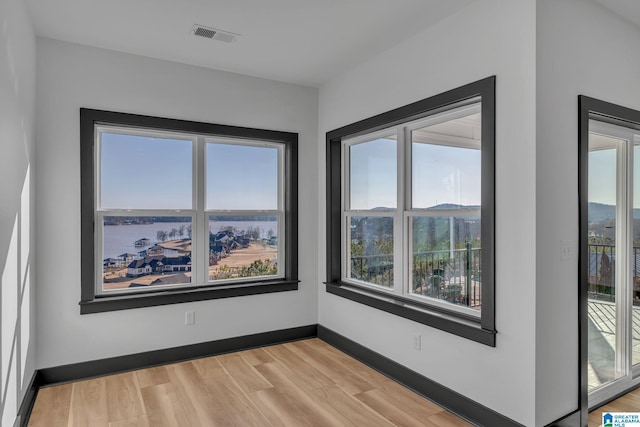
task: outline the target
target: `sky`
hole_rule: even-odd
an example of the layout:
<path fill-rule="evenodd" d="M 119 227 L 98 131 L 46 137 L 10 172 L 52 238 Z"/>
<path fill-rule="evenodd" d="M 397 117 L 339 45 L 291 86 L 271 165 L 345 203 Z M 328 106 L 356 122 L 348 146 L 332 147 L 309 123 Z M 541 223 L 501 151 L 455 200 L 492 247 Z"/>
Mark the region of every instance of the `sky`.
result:
<path fill-rule="evenodd" d="M 611 205 L 616 205 L 616 149 L 607 149 L 589 152 L 589 170 L 588 174 L 589 202 L 593 202 Z M 640 208 L 640 146 L 634 146 L 633 194 L 633 208 Z"/>
<path fill-rule="evenodd" d="M 147 137 L 103 132 L 102 136 L 101 153 L 101 209 L 192 209 L 192 182 L 193 142 L 189 140 Z M 278 149 L 270 147 L 243 146 L 208 142 L 206 153 L 206 199 L 207 209 L 229 210 L 273 210 L 278 208 Z"/>
<path fill-rule="evenodd" d="M 414 208 L 426 208 L 445 203 L 464 205 L 481 205 L 481 150 L 422 143 L 413 143 L 412 164 L 412 182 L 413 188 L 412 203 Z M 351 209 L 370 209 L 382 207 L 395 208 L 397 201 L 397 168 L 396 141 L 392 139 L 378 139 L 350 146 L 350 195 Z"/>
<path fill-rule="evenodd" d="M 190 140 L 148 137 L 103 132 L 101 147 L 101 209 L 192 209 L 192 152 L 194 143 Z M 206 208 L 218 210 L 278 210 L 278 148 L 264 146 L 251 146 L 209 142 L 206 149 Z M 414 208 L 428 208 L 439 204 L 480 205 L 480 189 L 481 179 L 480 150 L 414 142 L 412 166 L 413 204 Z M 397 152 L 396 140 L 382 138 L 350 146 L 351 209 L 395 208 L 397 201 Z"/>

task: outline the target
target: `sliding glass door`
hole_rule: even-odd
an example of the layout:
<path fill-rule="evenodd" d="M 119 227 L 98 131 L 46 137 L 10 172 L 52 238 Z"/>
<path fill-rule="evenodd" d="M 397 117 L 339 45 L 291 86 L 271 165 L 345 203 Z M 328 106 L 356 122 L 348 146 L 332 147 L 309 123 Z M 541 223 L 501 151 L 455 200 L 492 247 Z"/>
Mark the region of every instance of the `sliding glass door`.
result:
<path fill-rule="evenodd" d="M 640 133 L 634 129 L 590 118 L 588 144 L 588 227 L 587 234 L 588 256 L 586 260 L 588 295 L 587 302 L 588 376 L 589 407 L 593 407 L 627 389 L 635 383 L 640 370 L 640 161 Z"/>

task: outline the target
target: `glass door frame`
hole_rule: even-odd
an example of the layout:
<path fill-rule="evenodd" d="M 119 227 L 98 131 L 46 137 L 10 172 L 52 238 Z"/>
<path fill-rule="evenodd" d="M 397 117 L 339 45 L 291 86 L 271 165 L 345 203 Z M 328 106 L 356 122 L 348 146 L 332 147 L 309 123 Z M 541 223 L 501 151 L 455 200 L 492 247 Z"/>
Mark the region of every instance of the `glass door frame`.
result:
<path fill-rule="evenodd" d="M 590 125 L 591 121 L 598 122 L 593 126 L 608 131 L 618 126 L 629 130 L 629 134 L 640 133 L 640 112 L 624 107 L 581 95 L 578 99 L 579 114 L 578 151 L 579 156 L 578 173 L 579 219 L 578 323 L 579 329 L 579 399 L 580 425 L 587 426 L 589 409 L 594 409 L 614 399 L 640 383 L 640 366 L 633 369 L 631 351 L 632 330 L 629 322 L 616 322 L 616 335 L 624 337 L 616 346 L 616 369 L 620 368 L 623 372 L 622 376 L 601 389 L 597 389 L 590 395 L 588 388 L 588 323 L 589 269 L 588 213 L 589 193 L 588 189 L 589 143 Z M 632 270 L 630 265 L 633 239 L 631 226 L 616 227 L 616 247 L 624 246 L 628 256 L 621 262 L 616 261 L 616 286 L 621 283 L 622 299 L 616 293 L 617 318 L 631 319 L 633 284 Z M 627 150 L 617 150 L 617 164 L 623 166 L 624 171 L 617 171 L 617 186 L 623 186 L 617 189 L 616 201 L 623 204 L 617 206 L 616 221 L 633 221 L 633 207 L 627 194 L 632 194 L 633 170 L 633 147 L 636 141 L 632 138 L 627 145 Z"/>
<path fill-rule="evenodd" d="M 603 122 L 593 118 L 589 122 L 589 134 L 601 135 L 616 141 L 609 149 L 614 149 L 616 158 L 616 203 L 615 242 L 614 246 L 615 260 L 614 284 L 615 290 L 615 354 L 614 361 L 617 377 L 589 392 L 589 403 L 590 407 L 598 406 L 635 385 L 640 366 L 633 367 L 632 350 L 632 326 L 633 282 L 634 278 L 632 265 L 633 249 L 633 189 L 634 167 L 634 148 L 637 141 L 637 132 L 630 128 Z"/>

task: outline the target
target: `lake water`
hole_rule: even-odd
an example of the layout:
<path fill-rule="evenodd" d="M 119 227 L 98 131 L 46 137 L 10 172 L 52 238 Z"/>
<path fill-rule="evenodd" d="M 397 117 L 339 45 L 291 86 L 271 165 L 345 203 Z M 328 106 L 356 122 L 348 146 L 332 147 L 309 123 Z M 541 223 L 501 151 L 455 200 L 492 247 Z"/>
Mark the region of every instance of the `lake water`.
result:
<path fill-rule="evenodd" d="M 185 228 L 191 223 L 179 222 L 159 222 L 151 224 L 111 225 L 104 227 L 104 250 L 103 259 L 108 258 L 114 258 L 123 253 L 131 253 L 136 254 L 140 251 L 150 246 L 136 247 L 134 243 L 138 240 L 144 238 L 150 239 L 152 245 L 158 242 L 157 237 L 158 231 L 164 231 L 168 233 L 174 228 L 178 231 L 183 224 Z M 239 232 L 251 228 L 260 228 L 261 238 L 267 238 L 269 234 L 269 230 L 273 230 L 274 235 L 277 234 L 277 221 L 209 221 L 209 227 L 212 232 L 216 232 L 227 227 L 233 227 Z M 175 239 L 182 238 L 177 233 Z M 186 229 L 183 238 L 187 238 Z"/>

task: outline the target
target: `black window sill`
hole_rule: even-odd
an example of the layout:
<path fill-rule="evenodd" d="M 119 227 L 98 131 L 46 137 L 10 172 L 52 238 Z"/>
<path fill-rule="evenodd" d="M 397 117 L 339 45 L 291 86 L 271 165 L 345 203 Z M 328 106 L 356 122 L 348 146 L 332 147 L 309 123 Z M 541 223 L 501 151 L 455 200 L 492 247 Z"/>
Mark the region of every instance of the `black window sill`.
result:
<path fill-rule="evenodd" d="M 433 327 L 437 329 L 493 347 L 496 347 L 496 331 L 484 329 L 480 326 L 480 319 L 471 318 L 451 311 L 437 311 L 431 307 L 413 302 L 409 302 L 393 296 L 355 287 L 344 283 L 326 283 L 326 291 L 330 293 L 416 322 Z"/>
<path fill-rule="evenodd" d="M 134 294 L 123 294 L 111 296 L 99 296 L 92 300 L 79 302 L 81 314 L 88 314 L 172 304 L 242 296 L 289 291 L 294 291 L 298 289 L 299 280 L 277 280 L 275 281 L 265 281 L 245 284 L 183 289 L 172 289 L 155 292 L 149 292 Z"/>

